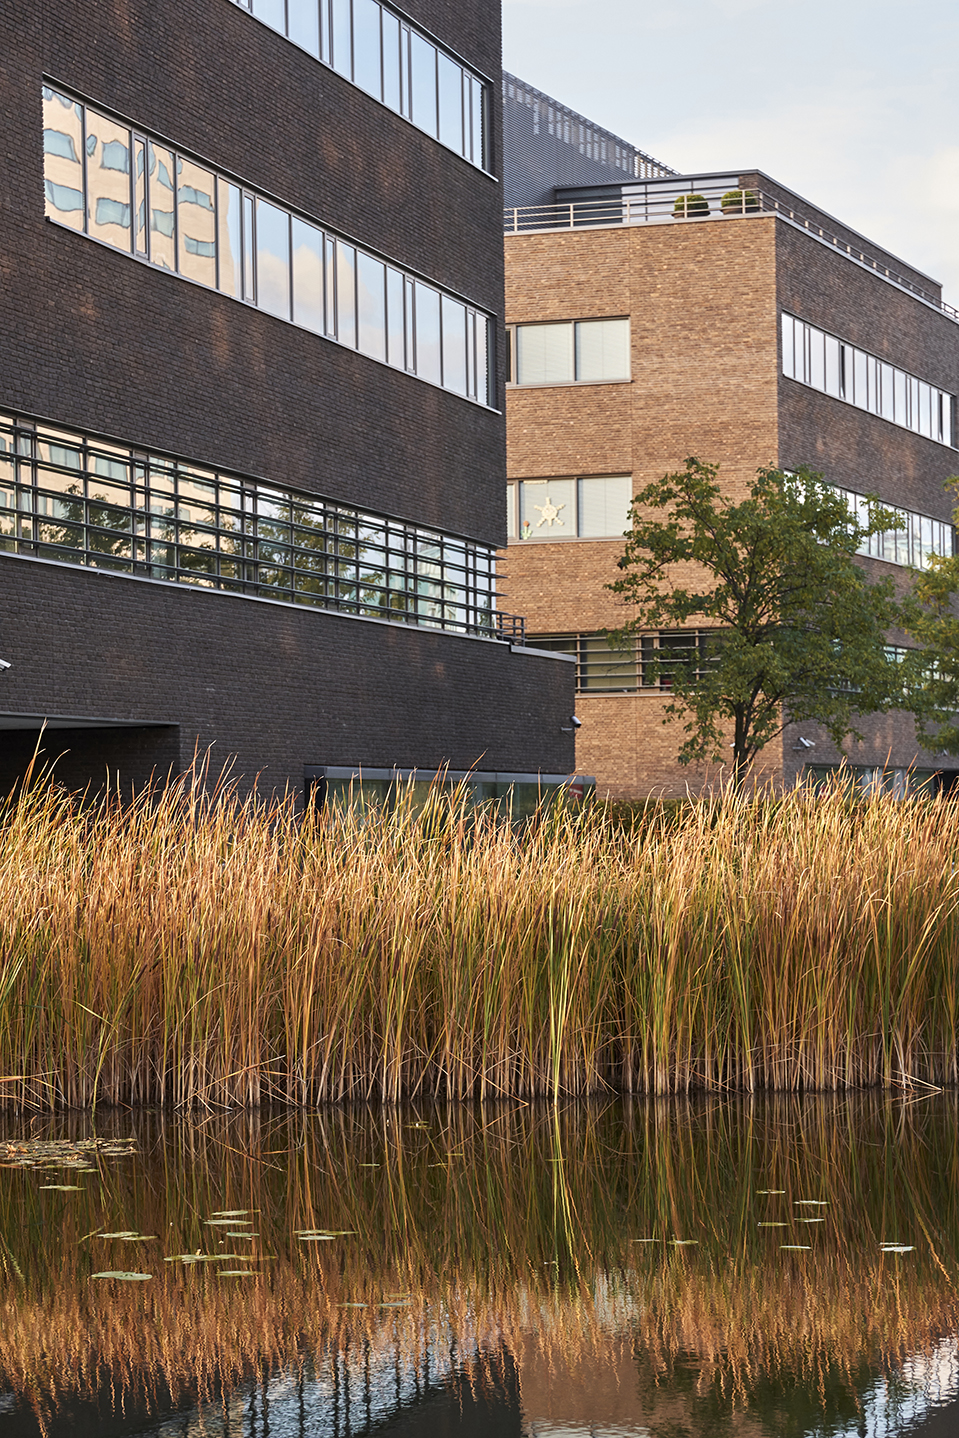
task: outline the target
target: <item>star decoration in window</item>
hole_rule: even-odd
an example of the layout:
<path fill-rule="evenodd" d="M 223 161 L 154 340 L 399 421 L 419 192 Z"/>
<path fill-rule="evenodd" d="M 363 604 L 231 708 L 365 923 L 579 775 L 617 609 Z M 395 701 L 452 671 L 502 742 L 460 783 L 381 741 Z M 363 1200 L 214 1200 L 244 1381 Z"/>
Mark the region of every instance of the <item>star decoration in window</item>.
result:
<path fill-rule="evenodd" d="M 540 512 L 542 517 L 537 523 L 537 527 L 541 527 L 544 523 L 551 528 L 554 523 L 564 527 L 564 521 L 559 518 L 559 511 L 566 507 L 565 502 L 555 506 L 547 495 L 543 506 L 536 505 L 532 506 Z"/>

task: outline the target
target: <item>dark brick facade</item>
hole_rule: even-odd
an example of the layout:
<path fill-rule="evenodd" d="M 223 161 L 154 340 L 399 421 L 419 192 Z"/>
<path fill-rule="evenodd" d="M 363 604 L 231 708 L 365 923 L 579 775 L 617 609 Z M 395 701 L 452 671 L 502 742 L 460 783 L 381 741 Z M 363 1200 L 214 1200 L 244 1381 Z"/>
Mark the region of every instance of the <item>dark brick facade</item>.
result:
<path fill-rule="evenodd" d="M 503 540 L 504 421 L 501 416 L 241 304 L 132 259 L 44 220 L 40 92 L 44 76 L 488 310 L 502 327 L 501 186 L 226 0 L 185 7 L 170 0 L 39 0 L 30 5 L 0 0 L 5 47 L 0 70 L 0 406 L 227 468 L 494 544 Z M 0 692 L 3 712 L 172 721 L 177 732 L 140 730 L 135 740 L 104 731 L 103 745 L 139 772 L 155 747 L 157 763 L 187 761 L 197 742 L 280 785 L 301 782 L 303 764 L 435 765 L 563 772 L 573 767 L 572 742 L 559 732 L 573 702 L 569 666 L 511 652 L 507 646 L 102 575 L 0 555 L 4 657 L 14 661 Z M 484 0 L 411 0 L 404 12 L 491 81 L 492 150 L 497 171 L 501 144 L 499 7 Z M 93 754 L 100 738 L 75 741 Z"/>
<path fill-rule="evenodd" d="M 6 49 L 0 92 L 4 171 L 0 260 L 6 342 L 0 355 L 0 403 L 315 491 L 495 543 L 502 538 L 502 418 L 267 315 L 134 261 L 43 220 L 40 85 L 46 75 L 396 261 L 502 316 L 501 186 L 232 4 L 213 0 L 192 7 L 141 0 L 41 0 L 29 8 L 5 0 L 0 9 L 3 34 L 17 37 Z M 423 3 L 411 7 L 411 17 L 436 32 L 499 87 L 499 8 L 474 1 L 463 6 Z"/>
<path fill-rule="evenodd" d="M 216 767 L 235 757 L 235 772 L 247 779 L 259 773 L 268 789 L 301 782 L 305 764 L 434 769 L 447 762 L 455 769 L 566 772 L 572 768 L 571 741 L 562 731 L 572 707 L 572 666 L 493 643 L 178 586 L 0 556 L 0 602 L 4 616 L 4 655 L 13 666 L 0 677 L 3 711 L 179 725 L 175 744 L 168 729 L 139 730 L 127 777 L 144 778 L 154 766 L 186 765 L 198 744 Z M 131 736 L 102 731 L 79 740 L 118 757 Z M 48 756 L 66 747 L 57 730 L 44 739 Z M 10 737 L 0 731 L 0 752 Z"/>

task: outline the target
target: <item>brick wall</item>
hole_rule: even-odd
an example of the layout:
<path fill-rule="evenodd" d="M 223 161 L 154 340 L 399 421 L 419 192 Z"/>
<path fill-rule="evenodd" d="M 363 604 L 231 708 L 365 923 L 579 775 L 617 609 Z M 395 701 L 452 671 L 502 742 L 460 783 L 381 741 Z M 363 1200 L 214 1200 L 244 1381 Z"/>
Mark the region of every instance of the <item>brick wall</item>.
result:
<path fill-rule="evenodd" d="M 710 221 L 507 237 L 507 320 L 517 322 L 631 314 L 632 383 L 598 386 L 516 389 L 508 392 L 508 466 L 513 479 L 629 472 L 637 488 L 677 467 L 691 454 L 716 463 L 728 493 L 741 495 L 761 464 L 810 465 L 837 483 L 937 517 L 948 518 L 953 504 L 942 483 L 959 469 L 957 452 L 781 376 L 778 311 L 787 310 L 955 394 L 959 386 L 959 324 L 773 215 Z M 577 765 L 616 798 L 661 791 L 677 795 L 704 782 L 705 771 L 675 763 L 682 736 L 679 726 L 662 724 L 663 700 L 649 695 L 578 696 Z M 628 613 L 607 590 L 622 542 L 511 543 L 503 560 L 510 607 L 526 613 L 532 633 L 590 632 L 619 626 Z M 901 714 L 863 719 L 864 742 L 848 741 L 844 749 L 853 763 L 936 766 L 943 758 L 918 750 L 911 721 Z M 798 731 L 816 741 L 815 754 L 794 751 L 796 729 L 770 747 L 763 767 L 792 783 L 804 762 L 836 762 L 840 755 L 816 725 Z M 870 575 L 891 574 L 901 592 L 908 582 L 907 570 L 865 560 Z"/>
<path fill-rule="evenodd" d="M 771 217 L 507 237 L 507 323 L 631 315 L 632 383 L 509 390 L 507 400 L 509 475 L 516 479 L 630 472 L 636 489 L 676 468 L 691 454 L 721 465 L 721 477 L 731 492 L 743 492 L 760 465 L 777 463 L 776 221 Z M 526 614 L 530 633 L 590 632 L 621 625 L 631 613 L 603 586 L 615 578 L 623 540 L 511 543 L 503 558 L 508 607 Z M 577 736 L 578 770 L 596 775 L 599 790 L 621 798 L 661 791 L 679 795 L 702 784 L 707 770 L 677 764 L 681 727 L 662 723 L 662 700 L 648 696 L 577 696 L 582 727 Z"/>
<path fill-rule="evenodd" d="M 142 778 L 155 766 L 188 765 L 196 747 L 212 747 L 214 766 L 234 760 L 234 772 L 248 783 L 259 773 L 265 789 L 301 786 L 304 765 L 440 767 L 567 773 L 574 769 L 573 738 L 562 731 L 573 708 L 573 666 L 494 641 L 474 640 L 180 586 L 0 555 L 0 612 L 4 617 L 4 656 L 13 666 L 0 677 L 0 709 L 5 712 L 177 724 L 175 741 L 168 730 L 73 735 L 72 742 L 120 767 L 126 778 Z M 23 759 L 24 743 L 3 736 L 8 758 Z M 64 740 L 53 730 L 44 742 L 47 754 L 59 753 Z"/>
<path fill-rule="evenodd" d="M 842 258 L 838 253 L 788 226 L 780 225 L 777 238 L 779 299 L 781 308 L 955 395 L 959 389 L 959 325 L 931 307 Z M 875 491 L 884 499 L 939 518 L 949 518 L 953 503 L 943 490 L 944 480 L 959 470 L 959 455 L 956 451 L 780 375 L 780 463 L 791 468 L 806 462 L 840 485 L 860 491 Z"/>
<path fill-rule="evenodd" d="M 501 187 L 226 0 L 185 8 L 169 0 L 108 0 L 86 7 L 69 0 L 39 0 L 31 6 L 0 0 L 7 61 L 0 77 L 0 277 L 4 289 L 0 326 L 0 404 L 254 474 L 493 542 L 502 539 L 503 424 L 501 417 L 248 307 L 165 274 L 44 221 L 43 214 L 40 85 L 44 74 L 483 306 L 502 315 Z M 494 150 L 499 145 L 499 6 L 418 0 L 410 14 L 493 79 Z"/>

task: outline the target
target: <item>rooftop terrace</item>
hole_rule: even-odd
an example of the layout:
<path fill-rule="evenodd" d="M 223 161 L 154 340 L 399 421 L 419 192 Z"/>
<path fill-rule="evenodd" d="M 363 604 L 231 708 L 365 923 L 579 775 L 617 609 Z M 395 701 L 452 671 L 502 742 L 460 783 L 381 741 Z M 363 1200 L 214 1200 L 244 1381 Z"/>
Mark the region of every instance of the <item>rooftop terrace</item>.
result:
<path fill-rule="evenodd" d="M 505 212 L 505 230 L 508 235 L 567 229 L 614 227 L 654 224 L 703 223 L 748 219 L 773 214 L 800 229 L 953 319 L 959 322 L 959 311 L 943 301 L 940 284 L 758 171 L 682 175 L 676 174 L 567 188 L 555 187 L 553 203 L 510 207 Z"/>

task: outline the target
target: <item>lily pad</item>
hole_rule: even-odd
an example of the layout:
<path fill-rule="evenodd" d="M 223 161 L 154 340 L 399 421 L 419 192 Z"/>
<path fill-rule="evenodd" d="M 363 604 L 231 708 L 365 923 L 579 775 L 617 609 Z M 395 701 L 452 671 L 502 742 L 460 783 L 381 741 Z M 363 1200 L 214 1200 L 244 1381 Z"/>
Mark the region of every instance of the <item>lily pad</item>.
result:
<path fill-rule="evenodd" d="M 785 1195 L 785 1190 L 762 1189 L 755 1192 L 759 1195 Z"/>
<path fill-rule="evenodd" d="M 41 1190 L 72 1191 L 83 1191 L 83 1186 L 77 1185 L 55 1184 L 38 1186 Z"/>
<path fill-rule="evenodd" d="M 103 1271 L 92 1275 L 93 1278 L 102 1279 L 112 1279 L 120 1281 L 145 1281 L 151 1279 L 153 1275 L 141 1273 L 121 1271 Z"/>
<path fill-rule="evenodd" d="M 915 1247 L 910 1245 L 887 1244 L 881 1246 L 880 1251 L 884 1253 L 899 1254 L 915 1251 Z"/>
<path fill-rule="evenodd" d="M 811 1251 L 810 1245 L 781 1245 L 780 1247 L 782 1251 Z"/>
<path fill-rule="evenodd" d="M 118 1232 L 100 1233 L 97 1236 L 104 1239 L 111 1239 L 128 1240 L 135 1239 L 139 1236 L 136 1231 L 116 1231 Z"/>
<path fill-rule="evenodd" d="M 759 1222 L 757 1227 L 767 1228 L 788 1227 L 788 1223 L 781 1221 L 769 1221 L 767 1222 Z"/>
<path fill-rule="evenodd" d="M 256 1271 L 248 1269 L 244 1270 L 218 1270 L 218 1276 L 221 1278 L 229 1278 L 257 1276 Z"/>
<path fill-rule="evenodd" d="M 214 1218 L 235 1219 L 239 1219 L 247 1216 L 253 1211 L 249 1210 L 222 1210 L 216 1211 L 210 1216 Z"/>
<path fill-rule="evenodd" d="M 235 1231 L 228 1231 L 226 1237 L 238 1239 L 254 1239 L 259 1238 L 259 1234 L 251 1232 Z"/>

